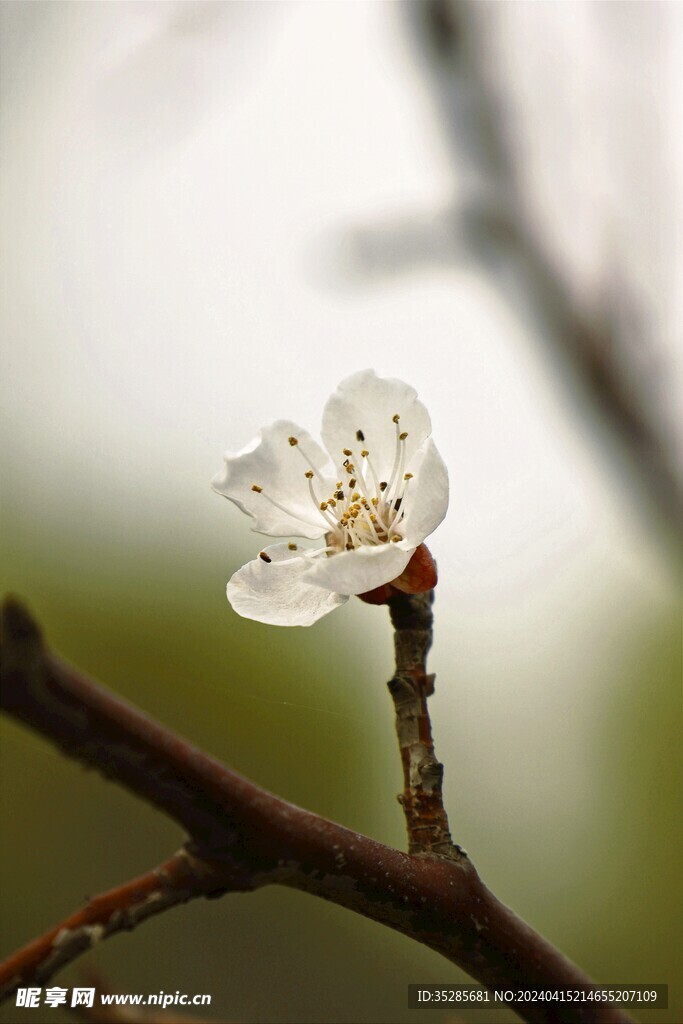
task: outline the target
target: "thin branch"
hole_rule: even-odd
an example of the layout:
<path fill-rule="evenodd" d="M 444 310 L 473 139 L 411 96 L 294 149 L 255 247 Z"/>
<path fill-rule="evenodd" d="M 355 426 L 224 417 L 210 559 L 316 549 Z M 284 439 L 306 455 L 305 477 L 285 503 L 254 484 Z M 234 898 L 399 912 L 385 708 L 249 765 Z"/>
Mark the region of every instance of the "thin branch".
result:
<path fill-rule="evenodd" d="M 40 937 L 18 951 L 0 965 L 0 999 L 13 993 L 18 985 L 28 980 L 39 983 L 46 981 L 57 971 L 104 939 L 124 930 L 131 930 L 148 918 L 216 888 L 217 879 L 207 865 L 182 850 L 159 867 L 123 885 L 88 900 L 85 906 Z"/>
<path fill-rule="evenodd" d="M 461 850 L 456 858 L 428 855 L 409 856 L 284 801 L 240 776 L 117 698 L 48 652 L 31 617 L 16 601 L 8 601 L 3 609 L 0 671 L 2 708 L 83 763 L 96 768 L 168 814 L 190 832 L 189 860 L 182 854 L 171 859 L 172 897 L 165 888 L 168 906 L 153 906 L 159 912 L 187 899 L 276 883 L 307 891 L 384 924 L 437 951 L 489 988 L 578 988 L 591 985 L 590 979 L 493 896 L 481 881 L 471 862 Z M 158 871 L 121 889 L 92 901 L 100 915 L 83 921 L 78 913 L 29 946 L 34 952 L 15 955 L 0 971 L 9 991 L 39 975 L 43 980 L 85 950 L 67 941 L 68 955 L 54 960 L 54 943 L 63 928 L 101 927 L 100 939 L 114 933 L 121 892 L 130 893 L 131 927 L 150 916 L 144 912 L 135 919 L 135 906 L 144 905 L 161 881 Z M 618 1008 L 590 1002 L 563 1004 L 532 1002 L 523 1005 L 524 1020 L 560 1024 L 627 1024 L 629 1018 Z"/>
<path fill-rule="evenodd" d="M 452 842 L 442 795 L 443 766 L 436 758 L 427 701 L 434 691 L 434 676 L 426 673 L 426 658 L 432 642 L 432 613 L 433 591 L 415 595 L 397 594 L 388 601 L 395 634 L 396 674 L 387 684 L 395 705 L 396 725 L 404 776 L 404 791 L 399 797 L 406 819 L 410 853 L 431 853 L 456 858 L 464 856 Z"/>

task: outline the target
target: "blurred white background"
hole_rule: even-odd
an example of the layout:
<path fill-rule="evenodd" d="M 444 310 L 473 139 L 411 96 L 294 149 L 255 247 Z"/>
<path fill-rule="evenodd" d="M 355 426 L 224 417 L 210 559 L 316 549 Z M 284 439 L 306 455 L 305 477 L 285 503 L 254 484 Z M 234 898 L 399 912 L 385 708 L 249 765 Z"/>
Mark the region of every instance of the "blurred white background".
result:
<path fill-rule="evenodd" d="M 647 612 L 670 596 L 670 582 L 642 517 L 555 389 L 537 347 L 475 263 L 440 261 L 378 280 L 345 273 L 343 240 L 348 229 L 440 213 L 453 201 L 452 171 L 398 9 L 386 4 L 142 4 L 5 4 L 2 209 L 6 246 L 3 280 L 3 409 L 6 419 L 3 475 L 18 504 L 49 525 L 143 544 L 170 530 L 182 546 L 209 545 L 231 573 L 232 544 L 248 530 L 237 512 L 210 494 L 207 484 L 225 448 L 239 448 L 269 420 L 290 416 L 315 432 L 324 402 L 340 378 L 367 365 L 415 384 L 432 413 L 435 435 L 451 472 L 452 508 L 433 545 L 441 570 L 439 615 L 452 621 L 439 642 L 490 659 L 492 631 L 513 658 L 532 636 L 556 645 L 559 664 L 576 655 L 576 633 L 600 616 L 606 594 L 624 587 Z M 541 15 L 551 30 L 562 17 L 555 7 Z M 513 24 L 536 16 L 522 3 Z M 542 684 L 563 688 L 567 681 L 556 677 Z"/>

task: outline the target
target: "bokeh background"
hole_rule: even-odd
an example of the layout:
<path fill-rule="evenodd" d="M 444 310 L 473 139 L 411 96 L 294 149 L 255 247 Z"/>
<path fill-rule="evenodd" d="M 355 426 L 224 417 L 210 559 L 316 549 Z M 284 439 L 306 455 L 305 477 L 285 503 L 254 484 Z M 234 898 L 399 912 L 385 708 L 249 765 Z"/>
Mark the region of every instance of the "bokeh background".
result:
<path fill-rule="evenodd" d="M 388 693 L 392 643 L 386 611 L 352 602 L 309 630 L 282 630 L 239 619 L 224 600 L 225 581 L 261 544 L 239 512 L 208 489 L 224 449 L 244 446 L 262 424 L 286 416 L 316 432 L 324 402 L 341 378 L 366 366 L 413 383 L 427 405 L 451 476 L 451 511 L 430 544 L 440 566 L 432 667 L 438 677 L 432 712 L 453 831 L 495 893 L 602 982 L 669 982 L 670 1010 L 635 1013 L 663 1023 L 683 1020 L 680 978 L 681 381 L 682 7 L 674 4 L 424 3 L 4 3 L 0 6 L 2 163 L 2 583 L 30 604 L 56 648 L 106 684 L 268 789 L 380 840 L 403 848 L 399 769 Z M 453 1015 L 407 1011 L 407 983 L 466 980 L 439 956 L 336 907 L 276 888 L 176 910 L 94 951 L 86 962 L 120 992 L 210 992 L 210 1021 L 453 1022 Z M 179 829 L 123 792 L 69 762 L 24 728 L 2 721 L 0 942 L 5 955 L 71 911 L 85 897 L 146 870 L 180 845 Z M 68 1021 L 62 1010 L 22 1011 L 22 1021 Z M 60 975 L 64 984 L 78 983 L 83 962 Z"/>

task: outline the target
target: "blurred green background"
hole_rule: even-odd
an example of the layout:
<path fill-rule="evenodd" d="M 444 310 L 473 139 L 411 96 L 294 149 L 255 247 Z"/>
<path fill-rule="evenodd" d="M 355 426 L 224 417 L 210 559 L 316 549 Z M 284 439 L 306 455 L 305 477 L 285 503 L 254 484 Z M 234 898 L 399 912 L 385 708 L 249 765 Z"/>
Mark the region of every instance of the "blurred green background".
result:
<path fill-rule="evenodd" d="M 607 637 L 603 677 L 611 699 L 567 686 L 558 716 L 545 710 L 542 687 L 530 700 L 522 667 L 512 676 L 503 668 L 510 655 L 492 648 L 490 664 L 476 673 L 439 633 L 440 603 L 436 604 L 436 641 L 432 662 L 438 673 L 434 712 L 437 748 L 446 765 L 446 796 L 455 838 L 465 846 L 493 891 L 600 981 L 670 983 L 670 1010 L 636 1013 L 641 1020 L 680 1021 L 680 935 L 679 727 L 680 637 L 676 607 L 662 604 L 644 616 L 637 597 L 622 591 L 606 598 L 599 643 Z M 157 557 L 127 546 L 84 547 L 74 531 L 57 536 L 10 512 L 3 515 L 3 581 L 29 601 L 55 648 L 121 694 L 258 782 L 291 800 L 402 849 L 405 844 L 400 810 L 394 796 L 401 783 L 386 681 L 391 671 L 391 634 L 384 610 L 357 605 L 309 630 L 279 630 L 236 619 L 224 602 L 225 560 L 176 549 Z M 456 968 L 401 936 L 301 894 L 274 888 L 184 907 L 112 940 L 60 975 L 62 984 L 76 984 L 86 967 L 95 966 L 116 990 L 209 992 L 214 1000 L 208 1018 L 219 1021 L 396 1021 L 453 1019 L 447 1013 L 406 1011 L 406 983 L 462 980 Z M 183 839 L 175 825 L 102 779 L 71 763 L 21 726 L 2 721 L 2 947 L 7 953 L 76 908 L 84 898 L 143 871 L 173 851 Z M 489 687 L 500 672 L 516 694 L 517 716 L 477 707 L 476 689 Z M 206 511 L 221 550 L 224 505 L 207 496 Z M 455 705 L 455 728 L 444 729 L 438 711 L 445 702 Z M 584 746 L 573 748 L 573 719 L 589 739 Z M 553 650 L 544 644 L 543 671 L 552 671 Z M 17 1020 L 16 1007 L 5 1006 L 0 1020 Z M 43 1021 L 47 1012 L 22 1012 L 22 1019 Z M 238 548 L 228 552 L 231 565 L 247 555 Z M 49 1010 L 49 1020 L 68 1020 L 62 1010 Z"/>

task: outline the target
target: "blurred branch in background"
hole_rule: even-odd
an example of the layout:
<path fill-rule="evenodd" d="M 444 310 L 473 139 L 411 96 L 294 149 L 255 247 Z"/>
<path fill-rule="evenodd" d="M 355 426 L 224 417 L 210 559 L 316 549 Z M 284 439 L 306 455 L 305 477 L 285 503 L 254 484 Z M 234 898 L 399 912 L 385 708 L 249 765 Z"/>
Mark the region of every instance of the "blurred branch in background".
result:
<path fill-rule="evenodd" d="M 0 991 L 6 998 L 25 982 L 43 981 L 102 939 L 123 929 L 131 929 L 154 914 L 186 901 L 278 883 L 319 896 L 394 929 L 440 953 L 490 988 L 576 989 L 592 985 L 588 977 L 495 898 L 483 884 L 464 850 L 448 844 L 448 857 L 430 850 L 444 847 L 447 822 L 437 813 L 436 843 L 431 840 L 434 798 L 440 805 L 440 772 L 433 756 L 414 766 L 404 807 L 409 825 L 422 815 L 428 826 L 418 855 L 405 854 L 285 802 L 234 772 L 111 694 L 51 654 L 44 645 L 38 627 L 19 603 L 8 599 L 2 615 L 2 709 L 52 741 L 71 756 L 164 811 L 191 834 L 185 849 L 154 871 L 92 900 L 82 909 L 0 965 Z M 391 615 L 397 631 L 397 678 L 421 684 L 431 631 L 430 596 L 392 598 Z M 554 1024 L 627 1024 L 630 1018 L 616 1007 L 592 1001 L 566 1003 L 524 1002 L 524 1020 Z M 418 716 L 424 738 L 424 715 Z"/>
<path fill-rule="evenodd" d="M 355 255 L 371 269 L 378 260 L 389 273 L 410 262 L 474 259 L 479 262 L 534 330 L 545 339 L 559 377 L 565 377 L 582 419 L 597 410 L 604 440 L 616 438 L 635 470 L 646 505 L 656 508 L 675 543 L 683 524 L 683 418 L 681 414 L 680 313 L 677 265 L 680 235 L 675 174 L 667 181 L 666 140 L 655 132 L 644 175 L 629 157 L 628 146 L 642 148 L 668 108 L 658 72 L 662 58 L 675 59 L 665 49 L 666 20 L 681 15 L 657 5 L 591 4 L 554 5 L 475 3 L 459 0 L 429 0 L 404 5 L 412 40 L 418 45 L 452 159 L 457 193 L 455 209 L 429 219 L 362 232 L 353 238 Z M 638 72 L 647 71 L 647 89 Z"/>

